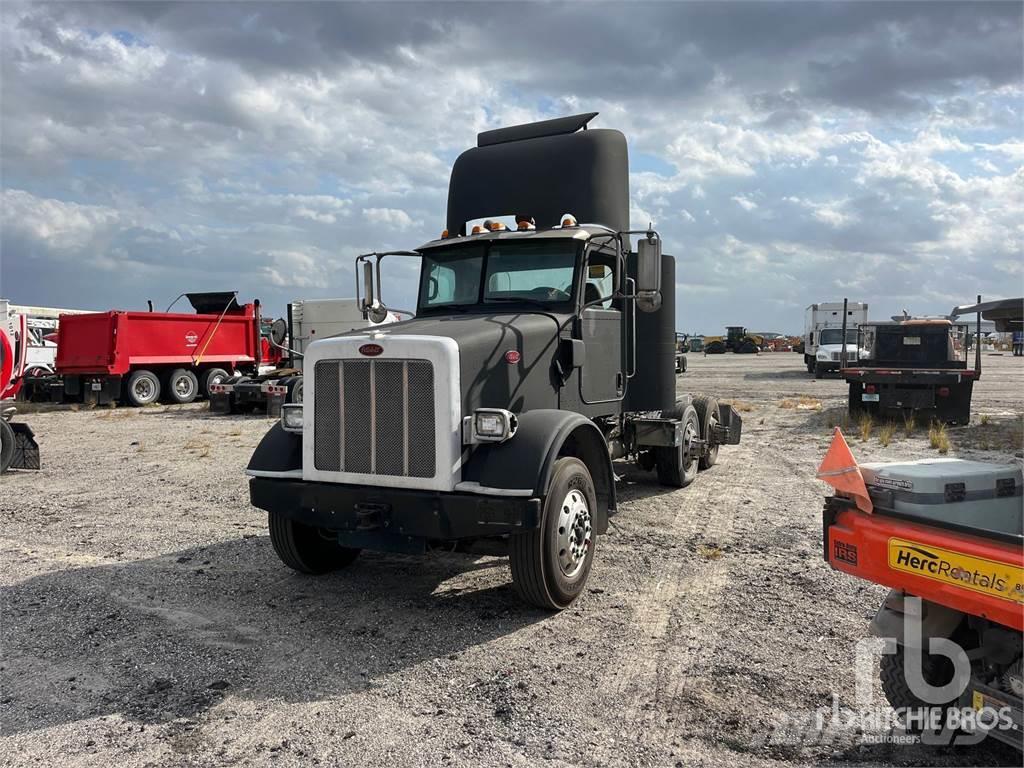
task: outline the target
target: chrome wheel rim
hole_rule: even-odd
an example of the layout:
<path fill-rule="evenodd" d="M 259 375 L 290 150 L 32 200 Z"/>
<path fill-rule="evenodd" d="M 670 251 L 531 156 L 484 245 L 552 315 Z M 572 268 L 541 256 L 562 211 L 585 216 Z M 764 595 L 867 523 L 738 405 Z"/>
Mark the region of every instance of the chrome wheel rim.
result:
<path fill-rule="evenodd" d="M 186 376 L 182 376 L 174 381 L 174 388 L 177 395 L 182 398 L 190 396 L 193 391 L 193 387 L 191 379 Z"/>
<path fill-rule="evenodd" d="M 694 440 L 699 439 L 699 429 L 691 421 L 687 421 L 684 429 L 682 447 L 682 464 L 685 469 L 689 469 L 697 459 L 699 452 L 694 450 Z"/>
<path fill-rule="evenodd" d="M 139 378 L 134 385 L 134 392 L 137 398 L 138 399 L 144 401 L 150 399 L 153 394 L 153 386 L 151 381 L 146 378 Z"/>
<path fill-rule="evenodd" d="M 559 567 L 566 578 L 573 578 L 581 571 L 592 546 L 592 518 L 585 495 L 577 489 L 570 489 L 559 508 L 557 537 L 558 559 Z"/>

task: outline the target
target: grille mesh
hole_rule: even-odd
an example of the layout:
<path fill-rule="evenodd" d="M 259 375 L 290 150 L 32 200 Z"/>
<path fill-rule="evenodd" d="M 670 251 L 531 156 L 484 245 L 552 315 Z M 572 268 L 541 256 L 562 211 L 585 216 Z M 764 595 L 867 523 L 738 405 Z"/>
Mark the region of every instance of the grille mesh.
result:
<path fill-rule="evenodd" d="M 388 476 L 431 477 L 435 475 L 435 428 L 433 366 L 426 360 L 329 360 L 316 363 L 314 375 L 315 394 L 314 463 L 317 470 Z"/>

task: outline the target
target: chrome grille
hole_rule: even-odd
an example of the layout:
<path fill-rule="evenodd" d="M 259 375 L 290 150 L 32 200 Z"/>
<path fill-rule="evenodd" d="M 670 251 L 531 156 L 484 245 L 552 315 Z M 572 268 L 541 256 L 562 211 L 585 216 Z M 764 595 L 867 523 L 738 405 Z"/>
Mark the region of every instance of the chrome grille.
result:
<path fill-rule="evenodd" d="M 433 369 L 431 362 L 422 360 L 324 360 L 316 363 L 314 377 L 314 464 L 317 470 L 372 475 L 431 477 L 435 476 L 435 427 Z"/>

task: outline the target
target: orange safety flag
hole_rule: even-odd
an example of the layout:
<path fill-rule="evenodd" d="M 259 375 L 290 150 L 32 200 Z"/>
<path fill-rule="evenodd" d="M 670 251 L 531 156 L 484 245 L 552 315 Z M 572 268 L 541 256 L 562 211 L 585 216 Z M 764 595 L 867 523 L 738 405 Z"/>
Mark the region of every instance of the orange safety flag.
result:
<path fill-rule="evenodd" d="M 833 440 L 817 471 L 817 477 L 833 487 L 842 494 L 853 497 L 857 507 L 867 513 L 873 512 L 873 505 L 859 467 L 839 427 L 835 427 Z"/>

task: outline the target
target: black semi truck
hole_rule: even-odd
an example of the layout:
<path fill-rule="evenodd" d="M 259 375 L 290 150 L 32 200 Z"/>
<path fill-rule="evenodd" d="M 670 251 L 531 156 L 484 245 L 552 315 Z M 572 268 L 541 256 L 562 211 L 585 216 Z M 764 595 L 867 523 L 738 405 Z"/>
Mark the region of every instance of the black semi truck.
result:
<path fill-rule="evenodd" d="M 357 294 L 368 318 L 381 315 L 381 260 L 413 256 L 421 260 L 416 316 L 412 320 L 317 341 L 306 348 L 304 403 L 283 406 L 281 418 L 259 444 L 248 466 L 251 502 L 268 513 L 272 544 L 284 564 L 314 575 L 347 566 L 362 549 L 411 553 L 481 538 L 507 538 L 513 584 L 524 600 L 547 609 L 564 609 L 584 590 L 597 543 L 617 509 L 614 460 L 632 460 L 673 488 L 687 485 L 715 463 L 720 445 L 739 443 L 742 423 L 736 411 L 708 396 L 678 395 L 675 376 L 675 262 L 662 252 L 658 232 L 629 230 L 628 157 L 625 137 L 619 131 L 585 128 L 596 112 L 484 132 L 455 162 L 450 181 L 446 232 L 413 251 L 366 254 L 357 258 Z"/>

